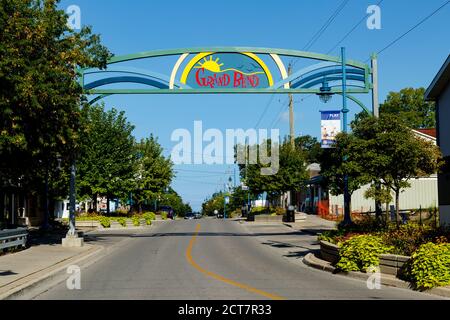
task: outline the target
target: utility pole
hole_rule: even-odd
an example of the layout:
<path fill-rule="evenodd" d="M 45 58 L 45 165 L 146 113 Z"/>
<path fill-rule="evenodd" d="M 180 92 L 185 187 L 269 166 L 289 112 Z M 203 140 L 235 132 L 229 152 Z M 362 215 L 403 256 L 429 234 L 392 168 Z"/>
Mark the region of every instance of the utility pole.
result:
<path fill-rule="evenodd" d="M 379 108 L 378 73 L 378 66 L 377 55 L 375 52 L 371 57 L 372 79 L 372 110 L 374 118 L 379 118 Z M 381 201 L 377 200 L 375 202 L 375 214 L 377 218 L 381 218 L 382 214 Z M 376 181 L 375 186 L 377 191 L 381 191 L 381 185 L 380 181 Z"/>
<path fill-rule="evenodd" d="M 372 77 L 372 82 L 373 86 L 372 91 L 372 100 L 373 114 L 377 119 L 379 116 L 379 98 L 378 77 L 378 65 L 377 56 L 374 52 L 371 57 Z"/>
<path fill-rule="evenodd" d="M 295 147 L 295 139 L 294 120 L 294 105 L 293 94 L 291 93 L 289 93 L 289 114 L 290 134 L 290 138 L 291 148 L 294 149 Z M 288 69 L 288 75 L 290 76 L 292 73 L 292 65 L 290 62 Z"/>

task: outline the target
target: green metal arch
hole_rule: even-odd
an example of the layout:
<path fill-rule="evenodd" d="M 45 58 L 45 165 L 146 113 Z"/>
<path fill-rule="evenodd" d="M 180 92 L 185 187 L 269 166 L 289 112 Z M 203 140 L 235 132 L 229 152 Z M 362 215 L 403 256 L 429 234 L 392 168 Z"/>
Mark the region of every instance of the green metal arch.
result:
<path fill-rule="evenodd" d="M 354 102 L 358 105 L 368 114 L 373 116 L 373 112 L 368 109 L 360 100 L 355 97 L 351 95 L 347 94 L 346 97 Z M 342 96 L 342 93 L 337 93 L 337 94 Z"/>
<path fill-rule="evenodd" d="M 287 49 L 252 47 L 196 47 L 194 48 L 185 48 L 150 51 L 113 57 L 108 62 L 108 64 L 113 64 L 128 61 L 148 58 L 151 57 L 156 57 L 176 55 L 180 55 L 186 53 L 215 52 L 219 53 L 222 52 L 251 52 L 257 54 L 276 54 L 284 56 L 303 58 L 340 63 L 341 62 L 341 58 L 337 56 L 333 56 L 317 53 L 302 51 Z M 364 69 L 368 68 L 368 65 L 354 60 L 347 60 L 346 65 Z"/>

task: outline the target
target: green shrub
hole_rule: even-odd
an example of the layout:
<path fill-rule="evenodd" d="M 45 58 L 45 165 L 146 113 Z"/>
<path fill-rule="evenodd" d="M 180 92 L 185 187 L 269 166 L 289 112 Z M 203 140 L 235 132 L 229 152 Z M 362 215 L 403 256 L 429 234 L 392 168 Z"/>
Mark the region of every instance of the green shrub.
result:
<path fill-rule="evenodd" d="M 341 230 L 327 230 L 318 236 L 318 240 L 320 241 L 322 241 L 320 240 L 329 242 L 333 244 L 338 244 L 338 238 L 343 236 L 345 235 L 345 231 Z"/>
<path fill-rule="evenodd" d="M 110 218 L 108 217 L 107 217 L 101 216 L 103 217 L 99 217 L 98 220 L 103 227 L 106 228 L 110 228 L 111 224 Z"/>
<path fill-rule="evenodd" d="M 117 216 L 125 216 L 125 217 L 129 215 L 129 211 L 128 211 L 124 209 L 120 209 L 116 210 L 113 214 Z"/>
<path fill-rule="evenodd" d="M 430 227 L 425 226 L 421 226 L 415 223 L 407 223 L 409 224 L 402 225 L 398 228 L 394 227 L 382 234 L 383 241 L 388 245 L 393 246 L 394 248 L 392 253 L 397 254 L 409 256 L 413 254 L 413 252 L 417 250 L 419 246 L 427 242 L 427 234 L 431 231 Z"/>
<path fill-rule="evenodd" d="M 277 216 L 284 215 L 286 213 L 286 209 L 285 209 L 281 207 L 276 207 L 275 210 L 275 215 L 279 215 Z"/>
<path fill-rule="evenodd" d="M 156 215 L 152 212 L 147 212 L 142 215 L 142 216 L 145 220 L 147 225 L 151 225 L 152 224 L 152 220 L 155 220 L 156 219 Z"/>
<path fill-rule="evenodd" d="M 152 212 L 145 212 L 143 215 L 144 218 L 147 217 L 151 220 L 156 220 L 156 214 Z"/>
<path fill-rule="evenodd" d="M 450 244 L 446 243 L 439 244 L 427 243 L 419 247 L 417 251 L 412 254 L 408 275 L 418 289 L 429 289 L 435 287 L 450 285 Z"/>
<path fill-rule="evenodd" d="M 339 252 L 340 258 L 336 266 L 339 270 L 346 271 L 361 271 L 366 272 L 368 268 L 378 266 L 379 264 L 379 255 L 381 254 L 390 252 L 393 248 L 384 244 L 381 237 L 372 235 L 357 235 L 344 242 L 341 246 Z"/>
<path fill-rule="evenodd" d="M 126 227 L 127 223 L 127 220 L 126 219 L 121 217 L 122 218 L 117 218 L 117 219 L 116 221 L 121 225 L 124 227 Z"/>
<path fill-rule="evenodd" d="M 134 215 L 132 218 L 132 222 L 134 226 L 140 226 L 140 217 L 138 215 Z"/>
<path fill-rule="evenodd" d="M 252 210 L 252 214 L 258 215 L 259 214 L 267 214 L 268 212 L 268 208 L 266 207 L 255 207 L 250 210 Z"/>
<path fill-rule="evenodd" d="M 162 220 L 166 220 L 168 217 L 168 213 L 164 211 L 162 211 L 161 214 L 161 218 Z"/>

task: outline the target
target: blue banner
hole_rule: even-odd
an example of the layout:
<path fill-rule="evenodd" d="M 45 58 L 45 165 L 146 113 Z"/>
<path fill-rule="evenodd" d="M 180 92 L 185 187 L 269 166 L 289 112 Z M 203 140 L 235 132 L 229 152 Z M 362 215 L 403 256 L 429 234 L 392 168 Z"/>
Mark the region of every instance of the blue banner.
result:
<path fill-rule="evenodd" d="M 333 148 L 335 143 L 336 135 L 341 132 L 341 111 L 321 111 L 321 144 L 322 148 Z"/>

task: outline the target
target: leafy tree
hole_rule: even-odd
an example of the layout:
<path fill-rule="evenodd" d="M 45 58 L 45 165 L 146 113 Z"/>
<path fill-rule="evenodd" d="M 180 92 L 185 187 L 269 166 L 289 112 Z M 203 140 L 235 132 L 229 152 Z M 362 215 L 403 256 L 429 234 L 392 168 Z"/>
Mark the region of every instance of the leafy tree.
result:
<path fill-rule="evenodd" d="M 416 177 L 427 176 L 437 172 L 442 163 L 440 149 L 430 142 L 415 136 L 402 118 L 391 114 L 381 114 L 379 119 L 373 117 L 364 119 L 352 126 L 353 131 L 355 138 L 353 145 L 354 150 L 353 155 L 354 161 L 358 163 L 372 180 L 380 179 L 380 181 L 385 188 L 392 190 L 395 194 L 395 202 L 397 217 L 397 225 L 399 221 L 399 197 L 402 190 L 410 186 L 409 180 Z"/>
<path fill-rule="evenodd" d="M 363 165 L 356 160 L 355 153 L 360 151 L 355 148 L 355 139 L 353 135 L 344 133 L 339 133 L 336 138 L 336 143 L 334 148 L 326 149 L 319 155 L 319 162 L 321 166 L 321 174 L 323 178 L 323 184 L 328 187 L 331 194 L 336 196 L 344 193 L 344 176 L 348 175 L 348 190 L 350 195 L 363 185 L 370 181 L 370 178 L 367 176 Z"/>
<path fill-rule="evenodd" d="M 322 153 L 321 145 L 316 138 L 309 135 L 304 135 L 306 136 L 300 136 L 296 138 L 295 139 L 295 143 L 296 147 L 304 153 L 305 161 L 310 164 L 319 162 L 319 158 L 321 153 Z"/>
<path fill-rule="evenodd" d="M 410 127 L 415 129 L 418 128 L 433 128 L 436 126 L 435 109 L 435 103 L 426 101 L 424 97 L 425 89 L 423 88 L 405 88 L 397 92 L 390 92 L 385 101 L 380 107 L 380 114 L 384 114 L 387 113 L 396 115 L 406 123 Z"/>
<path fill-rule="evenodd" d="M 204 215 L 213 216 L 216 209 L 219 213 L 224 213 L 224 203 L 226 194 L 222 192 L 218 192 L 213 194 L 210 198 L 205 200 L 205 201 L 202 205 L 202 212 Z"/>
<path fill-rule="evenodd" d="M 133 191 L 133 196 L 139 211 L 142 211 L 142 204 L 152 198 L 154 198 L 166 188 L 169 186 L 174 176 L 173 169 L 173 163 L 167 158 L 163 157 L 163 149 L 156 138 L 152 135 L 148 138 L 142 139 L 136 146 L 137 159 L 135 181 L 137 182 Z"/>
<path fill-rule="evenodd" d="M 277 173 L 273 175 L 261 175 L 261 169 L 268 166 L 261 163 L 259 156 L 261 148 L 265 148 L 271 144 L 269 140 L 267 145 L 264 141 L 260 146 L 251 146 L 249 147 L 258 150 L 258 164 L 240 165 L 240 172 L 241 178 L 250 189 L 250 192 L 255 196 L 266 192 L 268 197 L 269 202 L 272 202 L 284 193 L 293 190 L 299 190 L 304 184 L 308 177 L 305 168 L 305 155 L 297 145 L 294 149 L 286 139 L 280 146 L 279 151 L 279 169 Z M 270 154 L 270 150 L 266 153 Z"/>
<path fill-rule="evenodd" d="M 386 224 L 389 220 L 389 204 L 393 199 L 391 193 L 391 189 L 387 187 L 382 185 L 378 186 L 374 183 L 372 183 L 363 196 L 367 199 L 371 198 L 380 203 L 384 203 L 386 208 L 386 213 L 385 220 Z"/>
<path fill-rule="evenodd" d="M 242 207 L 248 203 L 249 194 L 247 190 L 242 190 L 241 186 L 238 186 L 233 189 L 230 195 L 230 202 L 227 206 L 231 212 L 237 209 L 241 209 Z"/>
<path fill-rule="evenodd" d="M 103 106 L 97 105 L 95 106 L 86 106 L 83 111 L 83 129 L 80 135 L 81 146 L 79 159 L 77 164 L 78 176 L 77 186 L 79 189 L 78 194 L 82 197 L 89 197 L 95 201 L 98 195 L 105 196 L 108 198 L 114 197 L 125 198 L 133 187 L 134 183 L 134 175 L 136 163 L 136 157 L 132 132 L 134 128 L 126 119 L 124 112 L 119 112 L 115 109 L 105 111 Z"/>
<path fill-rule="evenodd" d="M 184 203 L 182 197 L 176 192 L 171 188 L 169 188 L 168 192 L 163 194 L 162 194 L 160 202 L 161 207 L 162 206 L 170 206 L 174 210 L 175 214 L 179 216 L 184 217 L 186 213 L 192 212 L 192 209 L 189 203 Z"/>
<path fill-rule="evenodd" d="M 91 34 L 91 29 L 87 26 L 77 33 L 70 30 L 66 25 L 67 15 L 61 10 L 57 10 L 57 0 L 2 0 L 0 6 L 0 184 L 20 184 L 25 188 L 37 190 L 41 187 L 45 176 L 49 175 L 53 180 L 58 181 L 64 171 L 58 170 L 58 159 L 62 160 L 61 167 L 66 169 L 73 158 L 78 142 L 78 134 L 80 118 L 80 104 L 85 102 L 80 85 L 76 82 L 77 78 L 76 68 L 105 67 L 107 60 L 111 55 L 107 49 L 101 45 L 99 37 Z"/>

